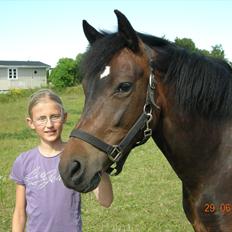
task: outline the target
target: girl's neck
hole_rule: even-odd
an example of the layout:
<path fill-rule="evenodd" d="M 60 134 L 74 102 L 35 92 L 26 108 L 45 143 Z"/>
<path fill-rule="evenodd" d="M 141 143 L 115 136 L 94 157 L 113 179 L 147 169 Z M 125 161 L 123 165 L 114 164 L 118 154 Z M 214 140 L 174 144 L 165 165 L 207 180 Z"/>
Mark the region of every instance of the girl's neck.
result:
<path fill-rule="evenodd" d="M 43 156 L 47 157 L 51 157 L 55 156 L 61 152 L 63 151 L 64 145 L 65 144 L 62 140 L 58 140 L 58 141 L 52 143 L 48 143 L 42 140 L 41 140 L 40 144 L 38 146 L 40 152 Z"/>

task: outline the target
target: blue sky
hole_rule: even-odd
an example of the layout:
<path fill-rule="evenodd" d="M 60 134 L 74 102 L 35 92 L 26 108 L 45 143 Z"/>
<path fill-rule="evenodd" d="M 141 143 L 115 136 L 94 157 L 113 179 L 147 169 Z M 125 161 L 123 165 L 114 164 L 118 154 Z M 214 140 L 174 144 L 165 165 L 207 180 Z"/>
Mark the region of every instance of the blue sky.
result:
<path fill-rule="evenodd" d="M 182 38 L 191 38 L 195 43 L 198 48 L 211 50 L 211 47 L 217 44 L 221 44 L 225 52 L 227 58 L 232 62 L 232 32 L 231 28 L 232 16 L 232 1 L 228 0 L 0 0 L 1 18 L 0 29 L 1 33 L 0 52 L 0 60 L 38 60 L 48 64 L 54 67 L 60 58 L 64 57 L 75 58 L 78 53 L 84 52 L 88 44 L 82 29 L 82 20 L 85 19 L 93 26 L 97 29 L 103 29 L 114 31 L 117 29 L 117 21 L 113 10 L 118 9 L 127 16 L 135 30 L 158 36 L 163 36 L 172 41 L 177 37 Z"/>

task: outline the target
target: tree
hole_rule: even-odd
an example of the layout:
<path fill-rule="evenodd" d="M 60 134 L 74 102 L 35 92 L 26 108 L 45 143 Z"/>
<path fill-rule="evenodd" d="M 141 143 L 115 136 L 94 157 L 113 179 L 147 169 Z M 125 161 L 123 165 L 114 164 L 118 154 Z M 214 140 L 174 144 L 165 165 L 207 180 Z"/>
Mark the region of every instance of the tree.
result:
<path fill-rule="evenodd" d="M 200 49 L 196 47 L 194 41 L 193 43 L 192 39 L 187 38 L 183 38 L 181 39 L 177 37 L 176 36 L 175 43 L 175 44 L 179 46 L 187 49 L 191 51 L 200 53 L 206 56 L 211 56 L 217 58 L 222 59 L 226 61 L 230 64 L 231 64 L 225 57 L 225 53 L 221 44 L 212 46 L 212 50 L 210 51 L 209 51 L 205 49 Z"/>
<path fill-rule="evenodd" d="M 221 59 L 225 59 L 225 54 L 221 44 L 213 46 L 212 45 L 212 50 L 210 54 L 211 56 Z"/>
<path fill-rule="evenodd" d="M 53 69 L 49 78 L 49 80 L 52 84 L 55 87 L 60 89 L 66 87 L 72 86 L 76 84 L 76 61 L 70 58 L 61 58 L 58 62 L 57 66 Z"/>
<path fill-rule="evenodd" d="M 195 44 L 192 40 L 192 39 L 187 38 L 183 38 L 181 39 L 177 37 L 176 36 L 174 43 L 175 41 L 175 44 L 181 47 L 188 49 L 192 51 L 196 51 L 196 48 Z"/>
<path fill-rule="evenodd" d="M 206 56 L 210 56 L 210 52 L 208 50 L 204 49 L 197 49 L 198 52 Z"/>
<path fill-rule="evenodd" d="M 75 63 L 75 70 L 76 74 L 75 72 L 76 77 L 74 78 L 76 78 L 76 82 L 79 84 L 80 84 L 83 78 L 82 74 L 81 73 L 80 66 L 84 56 L 85 55 L 80 53 L 76 56 Z"/>

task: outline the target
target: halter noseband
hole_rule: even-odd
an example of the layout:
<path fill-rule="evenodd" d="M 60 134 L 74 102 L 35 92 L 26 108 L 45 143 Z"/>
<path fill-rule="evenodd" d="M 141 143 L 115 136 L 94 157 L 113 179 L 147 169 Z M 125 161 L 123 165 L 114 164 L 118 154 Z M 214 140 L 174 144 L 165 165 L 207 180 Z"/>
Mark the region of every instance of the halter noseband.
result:
<path fill-rule="evenodd" d="M 90 144 L 96 148 L 104 152 L 108 157 L 111 162 L 113 162 L 106 171 L 112 175 L 118 175 L 121 171 L 123 165 L 125 161 L 124 158 L 128 153 L 130 149 L 142 144 L 143 144 L 150 138 L 152 134 L 152 130 L 149 125 L 152 119 L 152 112 L 153 106 L 160 111 L 160 107 L 155 103 L 154 98 L 155 93 L 156 81 L 152 70 L 151 70 L 149 79 L 149 83 L 147 89 L 146 100 L 144 105 L 143 112 L 132 127 L 127 134 L 118 145 L 112 145 L 108 144 L 94 136 L 77 128 L 71 132 L 70 137 L 78 138 Z M 131 144 L 137 134 L 143 132 L 143 140 L 137 141 L 133 146 Z M 115 172 L 112 174 L 113 170 Z"/>

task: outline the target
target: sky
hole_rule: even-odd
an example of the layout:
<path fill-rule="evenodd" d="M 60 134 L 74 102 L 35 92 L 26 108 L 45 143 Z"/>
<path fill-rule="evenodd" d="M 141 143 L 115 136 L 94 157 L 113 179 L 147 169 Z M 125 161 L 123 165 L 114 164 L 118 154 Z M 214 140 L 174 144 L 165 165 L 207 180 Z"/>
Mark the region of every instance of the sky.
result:
<path fill-rule="evenodd" d="M 113 32 L 117 30 L 117 21 L 114 9 L 120 10 L 128 19 L 135 30 L 160 37 L 164 36 L 169 40 L 174 41 L 176 37 L 181 38 L 188 38 L 192 39 L 196 46 L 201 49 L 211 50 L 212 46 L 221 44 L 225 54 L 226 58 L 232 61 L 232 31 L 231 27 L 232 17 L 232 1 L 228 0 L 0 0 L 1 18 L 0 29 L 1 36 L 0 43 L 0 60 L 42 61 L 54 68 L 61 57 L 75 58 L 77 54 L 85 52 L 88 42 L 84 35 L 82 27 L 82 20 L 85 19 L 90 24 L 97 29 L 101 29 Z"/>

